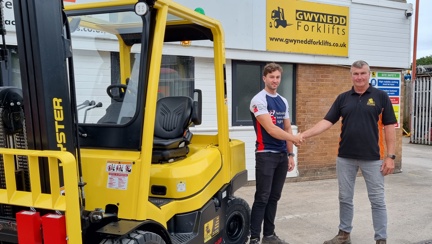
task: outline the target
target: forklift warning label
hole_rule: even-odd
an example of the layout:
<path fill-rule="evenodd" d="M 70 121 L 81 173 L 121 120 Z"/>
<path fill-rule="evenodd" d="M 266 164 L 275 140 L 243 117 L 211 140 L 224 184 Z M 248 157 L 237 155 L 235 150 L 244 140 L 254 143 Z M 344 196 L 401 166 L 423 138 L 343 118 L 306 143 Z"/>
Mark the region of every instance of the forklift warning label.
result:
<path fill-rule="evenodd" d="M 219 222 L 219 215 L 208 222 L 204 224 L 204 243 L 208 242 L 210 240 L 215 236 L 219 234 L 220 229 Z"/>
<path fill-rule="evenodd" d="M 130 162 L 108 161 L 106 167 L 108 174 L 107 188 L 112 189 L 116 189 L 125 190 L 127 189 L 129 173 L 130 174 L 132 170 L 132 163 Z"/>

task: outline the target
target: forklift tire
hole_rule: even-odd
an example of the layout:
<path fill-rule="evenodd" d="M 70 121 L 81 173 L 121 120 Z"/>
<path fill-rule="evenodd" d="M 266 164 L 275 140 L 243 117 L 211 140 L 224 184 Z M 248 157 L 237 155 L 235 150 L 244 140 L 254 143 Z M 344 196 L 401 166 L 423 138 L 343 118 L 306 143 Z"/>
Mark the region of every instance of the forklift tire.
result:
<path fill-rule="evenodd" d="M 115 239 L 106 239 L 99 243 L 101 244 L 166 244 L 166 242 L 157 234 L 156 233 L 139 230 L 137 230 L 123 237 Z"/>
<path fill-rule="evenodd" d="M 229 200 L 227 209 L 225 226 L 224 237 L 223 236 L 224 243 L 231 244 L 242 244 L 247 242 L 249 233 L 250 219 L 250 215 L 251 211 L 249 206 L 247 202 L 241 198 L 234 198 Z"/>

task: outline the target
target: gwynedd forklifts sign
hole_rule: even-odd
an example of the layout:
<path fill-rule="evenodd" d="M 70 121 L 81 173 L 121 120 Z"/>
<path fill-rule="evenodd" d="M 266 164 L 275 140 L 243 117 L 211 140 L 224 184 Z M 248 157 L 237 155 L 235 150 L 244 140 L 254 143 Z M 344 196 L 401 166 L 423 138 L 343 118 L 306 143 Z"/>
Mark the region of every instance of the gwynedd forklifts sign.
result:
<path fill-rule="evenodd" d="M 282 1 L 276 0 L 267 0 L 266 17 L 266 50 L 271 51 L 290 52 L 311 54 L 348 57 L 349 23 L 349 7 L 348 7 L 294 0 L 286 0 Z"/>

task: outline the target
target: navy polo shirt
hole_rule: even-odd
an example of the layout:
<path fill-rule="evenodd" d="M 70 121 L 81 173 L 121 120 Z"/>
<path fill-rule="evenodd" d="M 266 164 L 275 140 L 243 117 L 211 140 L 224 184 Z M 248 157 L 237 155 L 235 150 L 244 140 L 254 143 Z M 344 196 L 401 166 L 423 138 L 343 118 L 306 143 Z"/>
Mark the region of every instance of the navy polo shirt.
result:
<path fill-rule="evenodd" d="M 380 90 L 375 88 L 370 85 L 368 89 L 362 94 L 357 93 L 352 89 L 339 95 L 324 118 L 334 124 L 341 118 L 341 130 L 338 157 L 367 160 L 378 160 L 382 157 L 384 150 L 384 135 L 383 126 L 397 123 L 392 104 L 386 92 Z"/>

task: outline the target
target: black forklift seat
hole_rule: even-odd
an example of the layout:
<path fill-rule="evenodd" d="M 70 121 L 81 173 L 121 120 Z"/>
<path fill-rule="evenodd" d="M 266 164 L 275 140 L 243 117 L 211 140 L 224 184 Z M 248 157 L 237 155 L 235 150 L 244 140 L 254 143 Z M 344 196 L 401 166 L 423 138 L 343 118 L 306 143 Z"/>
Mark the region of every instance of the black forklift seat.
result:
<path fill-rule="evenodd" d="M 165 97 L 158 100 L 156 108 L 156 116 L 153 147 L 152 160 L 153 163 L 166 163 L 175 161 L 185 157 L 189 151 L 188 146 L 192 138 L 192 134 L 188 128 L 191 124 L 193 120 L 193 108 L 194 102 L 191 97 L 183 96 L 173 96 L 169 97 Z"/>

